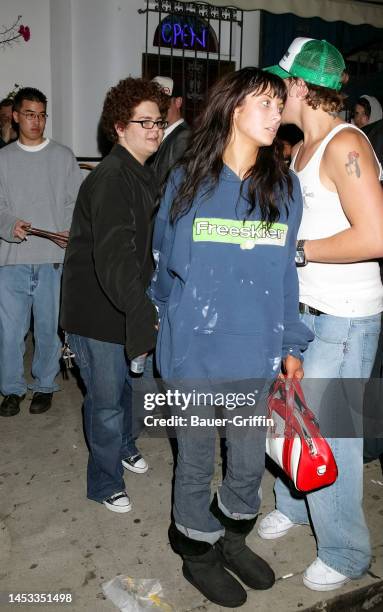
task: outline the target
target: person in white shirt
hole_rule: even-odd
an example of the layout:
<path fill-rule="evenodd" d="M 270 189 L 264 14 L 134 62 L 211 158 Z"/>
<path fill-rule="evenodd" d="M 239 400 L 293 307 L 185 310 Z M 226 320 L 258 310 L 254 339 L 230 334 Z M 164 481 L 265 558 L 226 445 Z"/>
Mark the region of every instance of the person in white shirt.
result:
<path fill-rule="evenodd" d="M 80 170 L 75 157 L 70 149 L 44 136 L 47 114 L 47 100 L 44 94 L 35 88 L 27 87 L 19 90 L 14 99 L 13 119 L 19 126 L 19 139 L 0 150 L 0 391 L 4 397 L 0 407 L 0 416 L 15 416 L 20 410 L 20 405 L 29 387 L 33 392 L 33 398 L 29 409 L 32 414 L 42 414 L 51 407 L 53 393 L 59 388 L 55 381 L 59 368 L 61 345 L 58 330 L 59 300 L 63 260 L 75 202 L 82 179 Z M 28 385 L 25 379 L 23 360 L 25 348 L 24 339 L 29 329 L 32 313 L 34 324 L 34 353 L 32 365 L 33 384 Z M 31 226 L 51 231 L 56 234 L 55 240 L 33 235 L 27 236 Z"/>
<path fill-rule="evenodd" d="M 300 181 L 304 202 L 302 223 L 298 234 L 297 259 L 302 320 L 316 335 L 305 354 L 305 386 L 314 389 L 309 404 L 321 421 L 331 419 L 334 423 L 327 434 L 338 466 L 338 479 L 332 486 L 309 493 L 305 498 L 292 496 L 289 488 L 279 478 L 275 484 L 276 510 L 260 521 L 259 534 L 266 539 L 279 538 L 295 525 L 313 523 L 319 555 L 304 573 L 303 582 L 310 589 L 322 591 L 335 589 L 365 573 L 371 561 L 369 534 L 362 507 L 363 493 L 363 439 L 360 430 L 353 438 L 346 430 L 354 416 L 360 427 L 364 382 L 370 375 L 377 347 L 380 328 L 380 314 L 383 309 L 383 291 L 377 259 L 383 256 L 383 195 L 379 180 L 381 167 L 367 138 L 357 127 L 344 122 L 337 116 L 343 105 L 343 98 L 339 91 L 346 78 L 344 60 L 339 51 L 326 41 L 296 38 L 278 65 L 264 69 L 285 79 L 288 89 L 288 96 L 283 115 L 283 122 L 296 124 L 305 135 L 293 152 L 291 166 Z M 328 400 L 329 392 L 335 385 L 344 392 L 343 407 Z M 344 408 L 351 409 L 345 417 Z"/>

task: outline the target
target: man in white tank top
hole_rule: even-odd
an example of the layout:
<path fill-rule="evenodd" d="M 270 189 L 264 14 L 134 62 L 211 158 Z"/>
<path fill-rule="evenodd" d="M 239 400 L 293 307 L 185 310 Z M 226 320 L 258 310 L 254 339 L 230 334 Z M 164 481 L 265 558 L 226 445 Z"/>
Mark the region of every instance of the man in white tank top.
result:
<path fill-rule="evenodd" d="M 380 314 L 383 309 L 383 291 L 377 259 L 383 256 L 383 193 L 379 181 L 381 169 L 367 137 L 357 128 L 342 121 L 337 115 L 342 107 L 342 96 L 338 93 L 345 78 L 343 58 L 337 49 L 325 41 L 303 38 L 296 38 L 278 65 L 265 69 L 285 79 L 289 94 L 283 116 L 284 123 L 294 123 L 303 131 L 304 137 L 293 152 L 291 167 L 300 179 L 304 202 L 303 217 L 298 237 L 297 254 L 300 289 L 300 308 L 304 322 L 316 335 L 305 354 L 306 397 L 314 389 L 309 405 L 321 417 L 338 419 L 345 416 L 340 407 L 327 399 L 330 386 L 341 382 L 348 409 L 358 399 L 357 411 L 351 409 L 352 416 L 361 422 L 361 409 L 364 381 L 370 376 L 377 346 L 380 327 Z M 319 555 L 304 573 L 303 582 L 310 589 L 322 591 L 335 589 L 365 573 L 371 561 L 369 534 L 362 509 L 363 489 L 363 440 L 360 433 L 353 437 L 345 432 L 351 418 L 336 430 L 326 430 L 338 467 L 338 479 L 332 486 L 318 490 L 298 499 L 292 496 L 288 487 L 278 478 L 275 487 L 276 509 L 260 522 L 259 533 L 264 539 L 282 537 L 292 526 L 313 522 Z"/>

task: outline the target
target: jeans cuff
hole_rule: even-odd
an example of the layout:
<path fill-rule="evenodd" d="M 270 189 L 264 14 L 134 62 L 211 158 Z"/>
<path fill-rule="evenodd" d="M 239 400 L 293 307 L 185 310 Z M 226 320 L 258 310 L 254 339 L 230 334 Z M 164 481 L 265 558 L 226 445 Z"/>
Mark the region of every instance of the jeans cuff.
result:
<path fill-rule="evenodd" d="M 218 507 L 225 516 L 231 519 L 236 520 L 250 520 L 255 518 L 258 514 L 259 513 L 246 513 L 230 512 L 225 506 L 222 502 L 219 492 L 218 490 L 217 492 L 217 501 Z"/>
<path fill-rule="evenodd" d="M 28 384 L 28 389 L 34 391 L 32 392 L 47 393 L 51 393 L 56 392 L 61 390 L 59 386 L 55 384 L 49 387 L 43 387 L 38 385 L 34 383 L 30 383 L 32 384 Z"/>
<path fill-rule="evenodd" d="M 189 528 L 183 526 L 177 523 L 175 523 L 177 529 L 184 535 L 191 539 L 207 542 L 213 546 L 224 534 L 224 529 L 214 532 L 204 532 Z"/>
<path fill-rule="evenodd" d="M 20 389 L 20 387 L 17 388 L 13 387 L 13 388 L 5 390 L 0 390 L 1 394 L 5 397 L 12 394 L 20 396 L 20 397 L 25 395 L 27 391 L 27 387 Z"/>
<path fill-rule="evenodd" d="M 354 571 L 350 568 L 351 564 L 349 563 L 347 568 L 343 567 L 332 562 L 330 558 L 326 560 L 326 556 L 319 556 L 318 554 L 318 558 L 329 567 L 352 580 L 355 580 L 363 576 L 368 570 L 370 566 L 370 563 L 364 566 L 363 570 Z"/>

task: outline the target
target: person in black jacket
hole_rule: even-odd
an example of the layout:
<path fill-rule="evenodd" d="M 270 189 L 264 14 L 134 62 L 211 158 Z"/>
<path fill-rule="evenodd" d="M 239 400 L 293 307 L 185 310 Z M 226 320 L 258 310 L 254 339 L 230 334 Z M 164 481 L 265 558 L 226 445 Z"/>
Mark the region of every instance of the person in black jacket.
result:
<path fill-rule="evenodd" d="M 353 115 L 353 120 L 356 126 L 363 130 L 363 131 L 368 137 L 378 158 L 380 163 L 383 164 L 383 112 L 382 107 L 378 99 L 372 96 L 366 95 L 362 95 L 355 103 Z"/>
<path fill-rule="evenodd" d="M 363 132 L 367 135 L 376 154 L 380 163 L 383 165 L 383 119 L 382 119 L 366 125 L 362 128 Z"/>
<path fill-rule="evenodd" d="M 163 140 L 157 152 L 148 161 L 156 173 L 161 183 L 166 179 L 168 173 L 183 155 L 187 147 L 190 136 L 190 129 L 188 125 L 182 117 L 182 106 L 183 102 L 182 93 L 178 90 L 172 78 L 160 76 L 157 76 L 152 80 L 160 85 L 163 91 L 170 99 L 170 104 L 167 115 L 168 125 L 165 131 Z"/>
<path fill-rule="evenodd" d="M 145 165 L 145 160 L 157 150 L 167 123 L 165 119 L 169 101 L 157 84 L 143 79 L 126 78 L 109 90 L 104 103 L 101 122 L 106 134 L 115 144 L 108 156 L 96 167 L 82 184 L 75 207 L 64 267 L 62 294 L 61 326 L 69 335 L 69 342 L 87 390 L 84 403 L 84 424 L 89 450 L 87 481 L 87 497 L 102 503 L 114 512 L 129 512 L 131 505 L 123 480 L 123 467 L 139 473 L 147 470 L 147 464 L 138 451 L 132 434 L 131 393 L 129 362 L 138 356 L 149 352 L 155 347 L 157 317 L 156 310 L 146 293 L 153 269 L 151 251 L 153 216 L 158 187 L 154 172 Z"/>

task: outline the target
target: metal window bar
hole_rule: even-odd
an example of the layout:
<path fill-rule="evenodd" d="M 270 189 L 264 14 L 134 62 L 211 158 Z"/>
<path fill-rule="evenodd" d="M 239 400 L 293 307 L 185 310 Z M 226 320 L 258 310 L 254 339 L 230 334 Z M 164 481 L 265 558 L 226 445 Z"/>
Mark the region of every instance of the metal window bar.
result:
<path fill-rule="evenodd" d="M 149 0 L 146 0 L 146 25 L 145 46 L 145 74 L 149 73 L 148 72 L 148 43 L 149 23 Z"/>
<path fill-rule="evenodd" d="M 219 7 L 203 2 L 180 2 L 176 0 L 142 0 L 145 8 L 137 10 L 141 14 L 145 14 L 146 19 L 145 48 L 145 58 L 143 64 L 143 73 L 150 78 L 157 74 L 173 78 L 182 92 L 185 101 L 188 96 L 189 112 L 194 118 L 205 101 L 201 98 L 207 96 L 209 88 L 217 78 L 228 71 L 235 70 L 235 58 L 238 67 L 242 67 L 243 27 L 243 11 L 233 7 Z M 205 41 L 204 34 L 199 30 L 184 40 L 185 32 L 182 28 L 182 24 L 193 23 L 193 17 L 200 23 L 205 23 L 206 33 L 206 46 L 196 42 L 199 36 Z M 167 41 L 163 36 L 162 29 L 165 18 L 169 18 L 169 22 L 173 27 L 181 18 L 181 26 L 178 25 L 178 40 L 172 29 L 169 37 L 167 33 Z M 158 19 L 156 33 L 150 31 L 154 24 L 149 18 L 149 13 L 157 13 Z M 153 43 L 157 48 L 156 55 L 150 55 L 149 50 L 152 45 L 149 39 L 155 36 Z M 239 40 L 234 38 L 233 28 L 234 24 L 240 28 Z M 223 45 L 222 33 L 228 38 Z M 195 44 L 188 45 L 191 39 Z M 222 28 L 224 22 L 229 25 Z M 156 56 L 155 65 L 153 63 Z"/>
<path fill-rule="evenodd" d="M 219 20 L 218 25 L 219 30 L 218 37 L 218 79 L 221 75 L 220 76 L 221 60 L 221 11 L 222 10 L 218 9 Z"/>
<path fill-rule="evenodd" d="M 243 11 L 234 7 L 219 7 L 203 2 L 180 2 L 176 0 L 143 0 L 144 8 L 137 10 L 141 14 L 145 14 L 145 56 L 142 66 L 144 75 L 151 79 L 157 74 L 171 77 L 175 82 L 175 87 L 182 92 L 187 121 L 192 122 L 202 109 L 209 90 L 214 81 L 224 74 L 242 66 L 243 26 Z M 239 38 L 234 38 L 234 25 L 240 28 Z M 153 21 L 148 16 L 157 12 L 158 18 Z M 156 50 L 150 51 L 152 45 L 157 46 Z M 163 27 L 168 22 L 171 27 Z"/>
<path fill-rule="evenodd" d="M 195 45 L 194 53 L 193 70 L 194 81 L 193 102 L 193 117 L 197 116 L 198 110 L 197 101 L 198 91 L 199 73 L 198 75 L 197 53 L 197 45 Z"/>
<path fill-rule="evenodd" d="M 205 87 L 206 94 L 205 94 L 207 99 L 209 88 L 209 46 L 208 44 L 206 59 L 207 63 L 206 78 L 206 89 Z M 207 19 L 208 31 L 210 31 L 210 12 L 208 9 L 207 14 Z"/>
<path fill-rule="evenodd" d="M 157 74 L 160 75 L 161 75 L 161 47 L 162 46 L 158 45 L 158 69 Z M 158 11 L 158 24 L 159 32 L 161 29 L 161 14 L 162 2 L 159 2 L 158 5 L 159 10 Z"/>
<path fill-rule="evenodd" d="M 185 48 L 183 45 L 182 50 L 182 91 L 183 99 L 185 99 L 186 93 L 185 71 Z M 186 4 L 184 4 L 183 9 L 183 16 L 185 19 L 186 13 Z"/>
<path fill-rule="evenodd" d="M 170 55 L 170 74 L 170 78 L 173 78 L 173 53 L 174 43 L 173 36 L 171 40 Z M 160 72 L 159 74 L 161 74 Z"/>
<path fill-rule="evenodd" d="M 239 23 L 240 31 L 240 43 L 239 66 L 242 67 L 242 63 L 243 43 L 243 11 L 241 11 L 241 19 Z"/>

